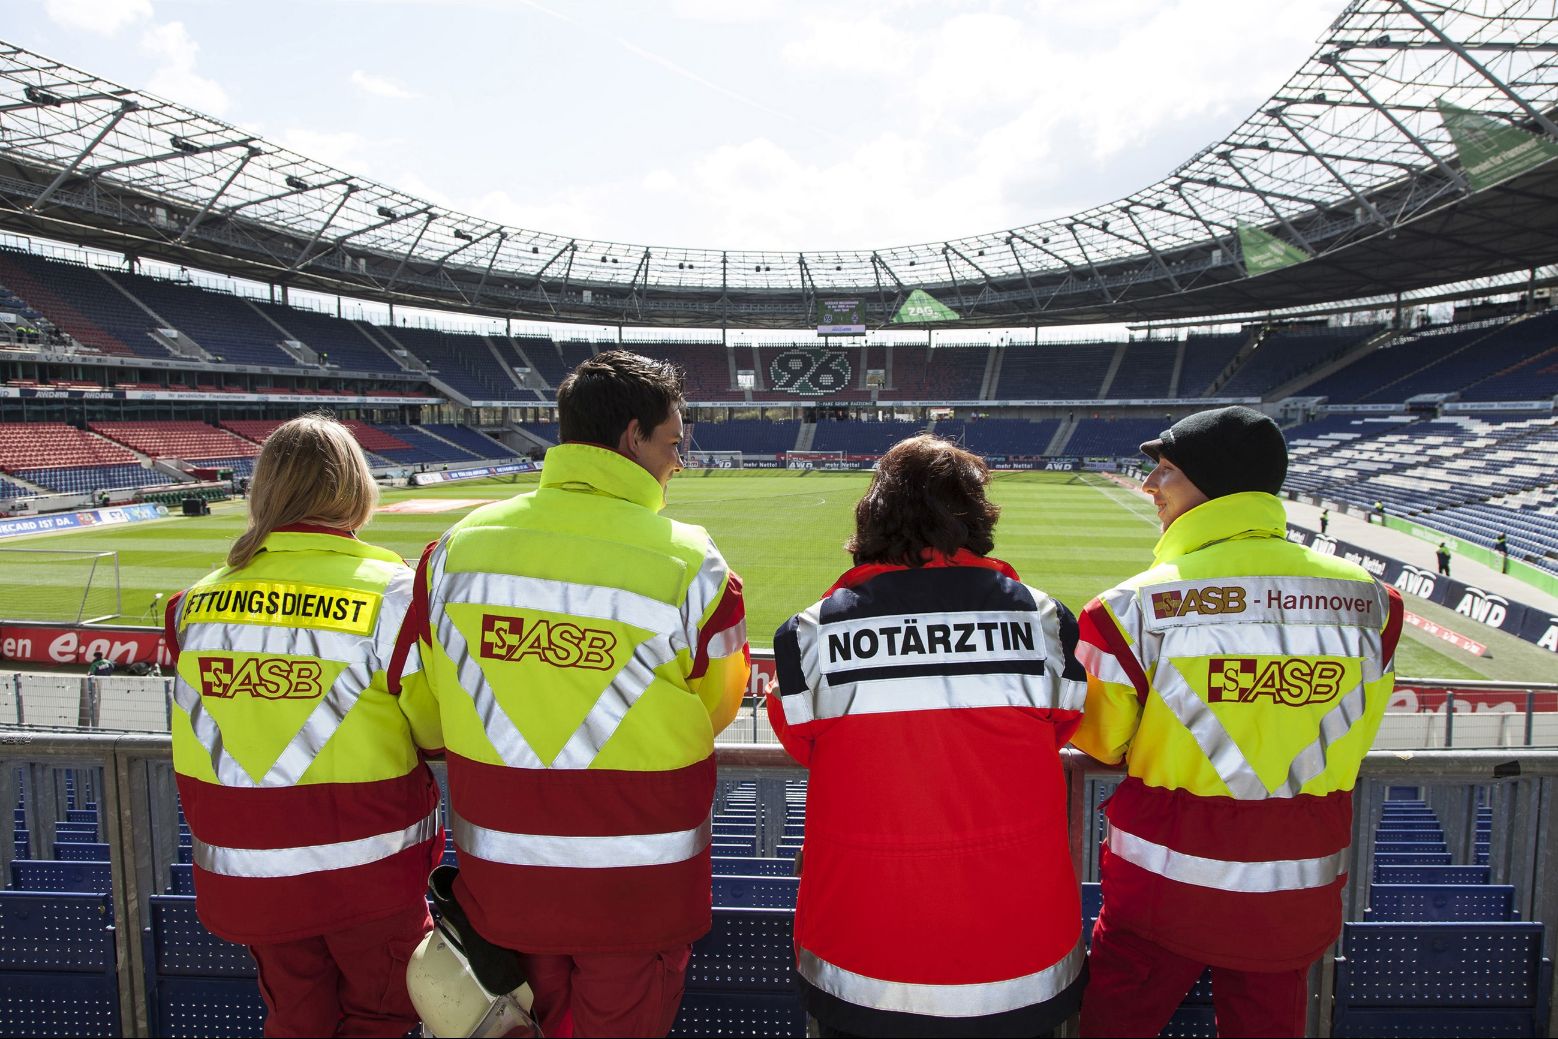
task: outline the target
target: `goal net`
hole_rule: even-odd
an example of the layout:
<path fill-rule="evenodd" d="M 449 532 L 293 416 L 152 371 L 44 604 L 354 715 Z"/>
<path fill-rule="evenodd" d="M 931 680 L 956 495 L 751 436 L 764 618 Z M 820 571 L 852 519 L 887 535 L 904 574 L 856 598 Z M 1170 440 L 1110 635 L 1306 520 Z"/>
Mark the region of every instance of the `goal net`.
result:
<path fill-rule="evenodd" d="M 693 448 L 686 452 L 687 468 L 720 469 L 743 469 L 743 451 L 725 451 L 703 450 Z"/>
<path fill-rule="evenodd" d="M 118 552 L 17 548 L 0 548 L 0 619 L 88 623 L 120 616 L 123 612 L 121 581 Z"/>

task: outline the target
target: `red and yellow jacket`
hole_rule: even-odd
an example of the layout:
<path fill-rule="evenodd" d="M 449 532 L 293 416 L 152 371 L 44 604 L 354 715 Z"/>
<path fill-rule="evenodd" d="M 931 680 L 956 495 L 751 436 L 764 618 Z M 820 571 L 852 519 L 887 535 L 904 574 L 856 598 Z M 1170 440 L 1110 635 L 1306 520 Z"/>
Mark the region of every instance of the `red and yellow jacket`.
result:
<path fill-rule="evenodd" d="M 1084 673 L 1075 659 L 1076 621 L 1063 605 L 1022 583 L 1006 563 L 961 552 L 916 568 L 870 565 L 850 569 L 821 600 L 783 625 L 774 638 L 779 694 L 769 693 L 768 708 L 775 731 L 790 754 L 810 770 L 804 860 L 795 927 L 798 967 L 812 1013 L 832 1026 L 856 1034 L 900 1034 L 897 1014 L 939 1019 L 945 1027 L 1001 1034 L 1040 1034 L 1070 1014 L 1080 996 L 1083 967 L 1078 890 L 1067 838 L 1066 786 L 1058 752 L 1077 724 L 1085 695 Z"/>
<path fill-rule="evenodd" d="M 1125 762 L 1128 777 L 1106 805 L 1110 831 L 1101 853 L 1104 911 L 1110 925 L 1132 931 L 1182 955 L 1235 969 L 1282 970 L 1310 964 L 1340 933 L 1340 890 L 1346 879 L 1352 819 L 1351 791 L 1393 688 L 1393 658 L 1403 618 L 1400 596 L 1355 565 L 1287 542 L 1283 504 L 1273 495 L 1251 492 L 1215 498 L 1178 517 L 1156 545 L 1153 567 L 1096 598 L 1081 616 L 1079 657 L 1090 676 L 1086 713 L 1072 743 L 1101 762 Z"/>
<path fill-rule="evenodd" d="M 611 450 L 586 444 L 565 444 L 548 451 L 539 490 L 478 509 L 460 521 L 424 554 L 401 651 L 422 656 L 427 684 L 402 694 L 440 718 L 450 787 L 450 823 L 459 857 L 458 899 L 482 934 L 497 944 L 533 953 L 650 951 L 693 940 L 710 928 L 710 814 L 715 786 L 714 736 L 735 717 L 750 670 L 740 583 L 703 529 L 661 517 L 663 489 L 647 471 Z"/>
<path fill-rule="evenodd" d="M 167 643 L 177 657 L 172 728 L 174 762 L 183 810 L 192 834 L 197 913 L 212 932 L 231 941 L 254 945 L 316 936 L 405 909 L 422 901 L 427 875 L 442 853 L 438 784 L 420 758 L 412 732 L 435 739 L 437 718 L 403 714 L 404 703 L 388 693 L 386 675 L 398 630 L 410 602 L 412 571 L 398 556 L 339 531 L 300 526 L 274 531 L 248 565 L 236 571 L 223 567 L 171 600 L 166 611 Z M 418 683 L 413 661 L 406 682 Z"/>

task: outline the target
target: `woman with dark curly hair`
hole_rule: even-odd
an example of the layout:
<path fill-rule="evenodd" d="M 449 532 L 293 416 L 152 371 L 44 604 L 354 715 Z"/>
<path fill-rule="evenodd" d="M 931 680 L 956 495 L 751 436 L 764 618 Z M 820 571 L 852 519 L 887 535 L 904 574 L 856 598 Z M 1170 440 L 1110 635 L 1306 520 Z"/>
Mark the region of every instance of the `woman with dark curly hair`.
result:
<path fill-rule="evenodd" d="M 1050 1031 L 1077 1010 L 1086 977 L 1077 882 L 1068 850 L 1065 783 L 1058 753 L 1078 723 L 1087 686 L 1076 658 L 1077 624 L 1068 608 L 1021 582 L 1011 566 L 990 556 L 999 507 L 985 497 L 989 476 L 983 460 L 945 440 L 923 434 L 900 442 L 883 457 L 869 491 L 856 507 L 856 531 L 845 546 L 855 563 L 818 602 L 783 624 L 774 641 L 780 692 L 767 700 L 775 731 L 790 754 L 810 771 L 805 851 L 795 929 L 797 964 L 806 1004 L 825 1036 L 1035 1036 Z"/>

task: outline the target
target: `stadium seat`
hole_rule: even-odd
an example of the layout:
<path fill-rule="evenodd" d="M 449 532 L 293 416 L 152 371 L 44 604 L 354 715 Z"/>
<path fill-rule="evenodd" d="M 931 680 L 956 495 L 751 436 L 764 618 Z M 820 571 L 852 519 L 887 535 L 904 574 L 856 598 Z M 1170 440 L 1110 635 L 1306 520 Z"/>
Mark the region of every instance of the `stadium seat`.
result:
<path fill-rule="evenodd" d="M 806 1024 L 796 988 L 791 912 L 780 909 L 715 909 L 712 931 L 694 944 L 681 1008 L 670 1034 L 674 1036 L 799 1036 L 805 1034 Z"/>
<path fill-rule="evenodd" d="M 1515 903 L 1515 888 L 1511 885 L 1458 885 L 1376 884 L 1370 886 L 1365 920 L 1377 922 L 1448 921 L 1509 921 L 1518 919 Z"/>
<path fill-rule="evenodd" d="M 265 1012 L 257 984 L 255 963 L 245 948 L 212 936 L 196 917 L 193 896 L 155 895 L 148 899 L 151 924 L 143 938 L 148 1002 L 152 1035 L 172 1037 L 259 1035 Z"/>
<path fill-rule="evenodd" d="M 1447 1036 L 1497 1035 L 1545 1036 L 1551 991 L 1551 962 L 1542 955 L 1543 924 L 1535 923 L 1361 923 L 1343 924 L 1343 954 L 1336 959 L 1335 1001 L 1332 1034 L 1337 1037 L 1424 1035 Z"/>
<path fill-rule="evenodd" d="M 100 894 L 21 891 L 0 891 L 0 1036 L 116 1036 L 121 1035 L 114 940 L 108 896 Z"/>

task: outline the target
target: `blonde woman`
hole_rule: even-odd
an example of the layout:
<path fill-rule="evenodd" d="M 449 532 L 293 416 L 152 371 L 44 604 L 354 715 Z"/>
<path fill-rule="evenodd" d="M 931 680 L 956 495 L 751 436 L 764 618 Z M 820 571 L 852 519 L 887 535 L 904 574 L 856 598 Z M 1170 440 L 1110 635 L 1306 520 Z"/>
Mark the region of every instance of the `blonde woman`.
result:
<path fill-rule="evenodd" d="M 192 832 L 197 912 L 211 932 L 249 947 L 258 965 L 268 1036 L 402 1036 L 418 1021 L 405 987 L 405 963 L 431 925 L 423 893 L 427 877 L 443 851 L 436 783 L 417 752 L 412 733 L 433 747 L 441 743 L 437 718 L 409 718 L 385 686 L 397 630 L 411 600 L 412 572 L 396 554 L 359 541 L 355 533 L 371 519 L 378 492 L 361 450 L 347 428 L 331 418 L 313 414 L 284 423 L 266 440 L 253 476 L 248 527 L 232 547 L 225 565 L 174 598 L 167 610 L 167 641 L 177 660 L 173 730 L 174 760 L 182 806 Z"/>

